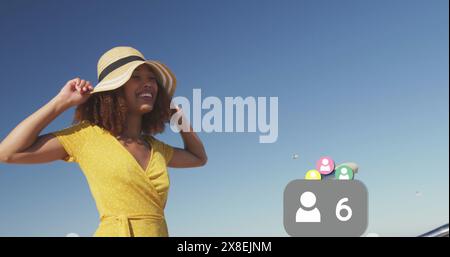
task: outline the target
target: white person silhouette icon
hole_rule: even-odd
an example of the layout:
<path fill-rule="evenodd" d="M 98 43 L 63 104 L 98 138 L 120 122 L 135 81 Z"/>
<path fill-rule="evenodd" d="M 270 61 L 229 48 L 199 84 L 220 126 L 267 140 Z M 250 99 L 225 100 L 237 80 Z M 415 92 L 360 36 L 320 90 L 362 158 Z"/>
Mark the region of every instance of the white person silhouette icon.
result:
<path fill-rule="evenodd" d="M 301 207 L 297 210 L 296 217 L 296 222 L 321 222 L 321 215 L 319 209 L 315 206 L 316 202 L 316 198 L 315 194 L 309 191 L 303 193 L 300 197 L 300 201 Z"/>

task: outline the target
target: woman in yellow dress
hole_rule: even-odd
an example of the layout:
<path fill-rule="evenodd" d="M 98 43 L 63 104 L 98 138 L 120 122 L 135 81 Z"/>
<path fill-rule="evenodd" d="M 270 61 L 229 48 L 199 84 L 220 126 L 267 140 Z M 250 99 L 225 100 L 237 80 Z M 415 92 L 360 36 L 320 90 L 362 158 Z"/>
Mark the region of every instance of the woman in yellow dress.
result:
<path fill-rule="evenodd" d="M 203 144 L 190 125 L 184 127 L 180 132 L 184 145 L 184 149 L 173 147 L 158 140 L 153 135 L 163 131 L 172 114 L 177 112 L 178 117 L 183 117 L 182 112 L 177 106 L 174 110 L 170 109 L 170 102 L 176 87 L 176 79 L 168 67 L 158 61 L 146 60 L 139 51 L 131 47 L 115 47 L 102 55 L 98 63 L 98 83 L 94 88 L 90 82 L 77 78 L 70 80 L 52 100 L 17 125 L 0 144 L 0 161 L 6 163 L 41 163 L 59 160 L 78 163 L 87 180 L 99 213 L 100 222 L 94 236 L 169 236 L 164 213 L 169 187 L 169 176 L 166 167 L 196 167 L 206 165 L 207 157 Z M 47 134 L 39 135 L 42 130 L 59 115 L 71 107 L 76 107 L 74 122 L 72 126 Z"/>

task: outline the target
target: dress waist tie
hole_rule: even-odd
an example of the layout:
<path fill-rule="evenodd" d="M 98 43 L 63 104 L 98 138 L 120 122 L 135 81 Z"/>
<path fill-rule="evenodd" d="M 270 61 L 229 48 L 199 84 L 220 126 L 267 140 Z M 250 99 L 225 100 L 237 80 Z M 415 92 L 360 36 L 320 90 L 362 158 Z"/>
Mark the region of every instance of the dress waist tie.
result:
<path fill-rule="evenodd" d="M 121 231 L 120 236 L 125 237 L 130 237 L 131 235 L 131 229 L 130 220 L 163 220 L 164 216 L 156 214 L 138 214 L 126 215 L 122 214 L 120 215 L 102 215 L 100 219 L 100 221 L 109 220 L 107 219 L 112 219 L 120 223 L 121 229 Z"/>

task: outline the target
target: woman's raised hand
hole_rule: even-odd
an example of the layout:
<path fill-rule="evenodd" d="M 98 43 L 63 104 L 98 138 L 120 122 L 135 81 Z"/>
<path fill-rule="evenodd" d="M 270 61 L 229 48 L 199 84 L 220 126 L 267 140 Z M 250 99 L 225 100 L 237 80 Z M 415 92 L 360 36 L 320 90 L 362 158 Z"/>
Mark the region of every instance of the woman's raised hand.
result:
<path fill-rule="evenodd" d="M 74 79 L 70 80 L 66 83 L 57 96 L 58 100 L 67 107 L 71 107 L 79 105 L 84 103 L 90 97 L 93 87 L 89 81 L 86 81 L 79 78 Z"/>

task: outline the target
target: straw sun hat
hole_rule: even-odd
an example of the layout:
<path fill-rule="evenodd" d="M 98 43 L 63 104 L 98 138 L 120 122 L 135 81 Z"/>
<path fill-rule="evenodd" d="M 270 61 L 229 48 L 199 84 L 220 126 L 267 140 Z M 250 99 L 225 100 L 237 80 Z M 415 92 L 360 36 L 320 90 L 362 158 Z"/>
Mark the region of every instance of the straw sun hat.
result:
<path fill-rule="evenodd" d="M 91 93 L 95 93 L 113 90 L 118 88 L 125 84 L 130 78 L 135 69 L 142 64 L 146 64 L 150 66 L 154 72 L 160 85 L 165 88 L 169 96 L 173 96 L 176 86 L 176 79 L 174 75 L 166 65 L 154 60 L 146 60 L 142 53 L 132 47 L 120 46 L 121 47 L 116 47 L 109 50 L 100 57 L 97 66 L 97 70 L 98 84 L 96 85 Z"/>

